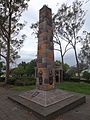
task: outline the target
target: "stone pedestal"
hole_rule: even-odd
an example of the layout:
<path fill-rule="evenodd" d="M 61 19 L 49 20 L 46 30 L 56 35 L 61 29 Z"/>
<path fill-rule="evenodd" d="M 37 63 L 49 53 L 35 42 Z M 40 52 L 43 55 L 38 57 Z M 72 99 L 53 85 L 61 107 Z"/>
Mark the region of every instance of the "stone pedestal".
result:
<path fill-rule="evenodd" d="M 53 120 L 57 118 L 59 116 L 66 112 L 83 103 L 85 103 L 86 99 L 84 95 L 79 94 L 65 91 L 57 89 L 50 90 L 48 91 L 44 91 L 36 89 L 29 91 L 23 93 L 19 95 L 17 95 L 9 96 L 10 99 L 22 105 L 28 109 L 28 110 L 32 111 L 32 114 L 36 114 L 35 115 L 37 118 L 37 120 Z"/>

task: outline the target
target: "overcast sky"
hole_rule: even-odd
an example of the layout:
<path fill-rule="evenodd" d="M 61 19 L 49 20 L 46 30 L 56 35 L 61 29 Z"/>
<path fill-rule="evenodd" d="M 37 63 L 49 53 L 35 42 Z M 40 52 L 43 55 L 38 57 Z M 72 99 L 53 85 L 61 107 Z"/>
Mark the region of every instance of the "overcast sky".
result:
<path fill-rule="evenodd" d="M 19 62 L 24 61 L 28 62 L 29 61 L 35 58 L 36 58 L 37 52 L 37 38 L 36 40 L 32 34 L 31 36 L 32 30 L 30 29 L 30 25 L 33 23 L 37 22 L 39 19 L 39 8 L 40 10 L 43 6 L 44 5 L 48 5 L 48 7 L 52 9 L 52 13 L 56 13 L 58 9 L 61 5 L 63 3 L 71 4 L 74 0 L 30 0 L 28 10 L 24 12 L 22 16 L 21 21 L 25 21 L 23 20 L 27 21 L 27 24 L 22 31 L 23 34 L 24 32 L 27 36 L 26 40 L 24 42 L 23 46 L 19 52 L 19 53 L 21 57 L 22 58 L 18 59 L 18 62 L 16 60 L 16 64 Z M 89 4 L 85 4 L 84 7 L 84 8 L 88 10 L 86 17 L 85 25 L 83 26 L 82 30 L 88 30 L 86 31 L 90 32 L 90 2 L 87 3 Z M 72 50 L 68 52 L 65 57 L 65 63 L 66 61 L 69 65 L 73 65 L 77 64 L 75 62 L 73 50 Z M 55 59 L 60 59 L 59 54 L 58 52 L 55 52 Z M 78 46 L 78 51 L 80 48 L 80 46 Z"/>

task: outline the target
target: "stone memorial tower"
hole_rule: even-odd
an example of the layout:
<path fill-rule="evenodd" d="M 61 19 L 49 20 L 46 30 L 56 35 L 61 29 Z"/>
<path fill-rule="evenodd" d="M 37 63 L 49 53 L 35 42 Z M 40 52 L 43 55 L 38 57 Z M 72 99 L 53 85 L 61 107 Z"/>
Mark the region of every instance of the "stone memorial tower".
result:
<path fill-rule="evenodd" d="M 45 5 L 40 9 L 39 14 L 39 30 L 38 45 L 37 61 L 37 62 L 37 88 L 43 90 L 48 90 L 54 88 L 54 83 L 55 85 L 54 80 L 54 54 L 53 39 L 53 35 L 52 20 L 52 13 L 50 8 L 49 8 Z"/>
<path fill-rule="evenodd" d="M 54 68 L 55 70 L 54 62 L 54 58 L 53 43 L 53 39 L 52 20 L 52 14 L 51 9 L 45 5 L 40 9 L 39 14 L 39 31 L 38 44 L 37 63 L 36 78 L 37 76 L 37 88 L 29 91 L 26 91 L 22 93 L 19 95 L 13 95 L 9 96 L 10 99 L 24 106 L 29 110 L 32 111 L 32 116 L 29 117 L 33 120 L 35 119 L 40 120 L 56 120 L 60 118 L 60 115 L 73 108 L 85 102 L 86 100 L 85 96 L 79 94 L 61 90 L 57 88 L 53 89 L 55 87 L 55 83 L 54 81 L 55 77 L 54 73 L 55 75 Z"/>

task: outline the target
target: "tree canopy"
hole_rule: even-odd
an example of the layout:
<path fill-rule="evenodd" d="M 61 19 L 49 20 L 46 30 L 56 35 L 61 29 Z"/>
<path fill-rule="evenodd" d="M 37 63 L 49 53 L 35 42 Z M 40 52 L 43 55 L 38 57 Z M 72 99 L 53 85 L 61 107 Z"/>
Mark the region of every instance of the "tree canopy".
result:
<path fill-rule="evenodd" d="M 27 77 L 35 76 L 35 70 L 36 64 L 36 60 L 34 60 L 36 59 L 32 60 L 29 62 L 28 63 L 24 62 L 21 63 L 17 66 L 19 67 L 17 67 L 12 70 L 12 74 L 16 76 L 22 77 L 23 76 L 29 76 Z"/>
<path fill-rule="evenodd" d="M 82 64 L 86 64 L 87 69 L 89 66 L 90 68 L 90 33 L 89 33 L 85 31 L 84 30 L 84 35 L 82 41 L 82 47 L 78 56 L 80 61 Z"/>
<path fill-rule="evenodd" d="M 20 18 L 24 10 L 27 9 L 29 0 L 0 0 L 0 39 L 1 47 L 1 51 L 0 55 L 4 58 L 5 58 L 6 62 L 6 83 L 9 78 L 10 61 L 11 63 L 15 58 L 19 57 L 18 54 L 18 49 L 20 49 L 22 45 L 24 38 L 25 40 L 25 34 L 21 35 L 21 38 L 18 37 L 20 30 L 22 30 L 25 25 L 25 23 L 21 23 L 20 20 Z"/>
<path fill-rule="evenodd" d="M 74 51 L 76 60 L 77 68 L 78 76 L 80 80 L 79 62 L 78 60 L 77 49 L 77 43 L 79 43 L 82 39 L 80 35 L 78 34 L 84 24 L 85 20 L 86 11 L 82 8 L 83 4 L 84 4 L 83 1 L 82 1 L 77 0 L 73 2 L 72 5 L 62 4 L 60 8 L 57 13 L 57 14 L 54 15 L 53 20 L 54 22 L 55 30 L 57 30 L 57 35 L 58 33 L 62 41 L 63 40 L 67 42 L 66 48 L 69 45 L 71 45 Z"/>

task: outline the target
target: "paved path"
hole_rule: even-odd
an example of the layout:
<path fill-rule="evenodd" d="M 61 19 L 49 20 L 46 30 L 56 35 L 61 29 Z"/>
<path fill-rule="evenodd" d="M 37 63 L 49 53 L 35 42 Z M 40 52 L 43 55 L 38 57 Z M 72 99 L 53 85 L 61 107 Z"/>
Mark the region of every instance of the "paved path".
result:
<path fill-rule="evenodd" d="M 30 118 L 31 114 L 32 113 L 28 111 L 24 109 L 24 108 L 17 104 L 8 99 L 8 95 L 12 94 L 13 92 L 10 90 L 9 89 L 0 87 L 0 120 L 33 120 L 31 119 Z M 15 91 L 14 93 L 16 93 Z"/>
<path fill-rule="evenodd" d="M 6 88 L 0 87 L 0 120 L 37 120 L 37 118 L 31 113 L 33 112 L 28 111 L 16 103 L 15 103 L 8 99 L 8 95 L 15 93 L 13 94 L 16 94 L 20 92 L 18 91 L 11 91 L 10 89 Z M 55 120 L 90 120 L 90 96 L 87 96 L 87 100 L 86 104 L 84 104 L 78 107 L 73 110 L 70 111 L 66 113 L 62 116 L 61 116 L 57 119 Z"/>
<path fill-rule="evenodd" d="M 68 112 L 63 115 L 63 120 L 90 120 L 90 96 L 86 96 L 86 103 L 82 105 L 81 105 L 74 109 Z"/>

